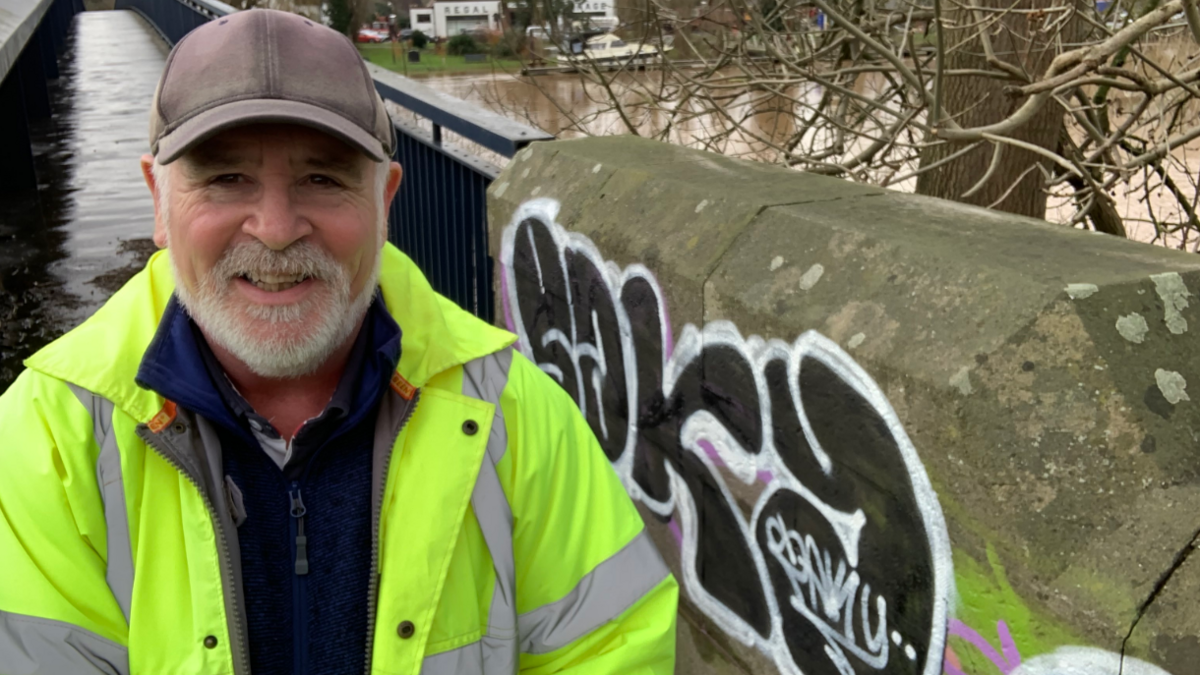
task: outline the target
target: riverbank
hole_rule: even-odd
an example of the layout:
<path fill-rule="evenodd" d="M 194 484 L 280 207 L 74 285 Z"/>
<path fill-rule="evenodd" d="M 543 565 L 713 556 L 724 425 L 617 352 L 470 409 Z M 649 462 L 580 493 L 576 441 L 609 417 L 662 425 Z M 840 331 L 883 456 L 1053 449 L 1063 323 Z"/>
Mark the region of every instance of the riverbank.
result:
<path fill-rule="evenodd" d="M 483 55 L 485 60 L 468 62 L 466 56 L 438 55 L 430 46 L 420 51 L 420 63 L 407 63 L 407 50 L 402 43 L 381 43 L 379 44 L 357 44 L 356 46 L 365 60 L 379 66 L 405 75 L 416 76 L 435 74 L 510 72 L 515 73 L 520 71 L 522 64 L 519 60 L 494 59 L 487 55 Z"/>

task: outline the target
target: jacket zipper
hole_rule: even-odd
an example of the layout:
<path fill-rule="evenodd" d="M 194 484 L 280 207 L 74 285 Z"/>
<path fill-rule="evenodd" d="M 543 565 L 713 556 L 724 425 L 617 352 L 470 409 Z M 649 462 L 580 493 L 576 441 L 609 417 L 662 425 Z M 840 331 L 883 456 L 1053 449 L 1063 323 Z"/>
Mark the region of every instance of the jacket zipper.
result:
<path fill-rule="evenodd" d="M 294 573 L 292 578 L 294 635 L 293 658 L 293 673 L 308 674 L 307 647 L 308 643 L 307 582 L 308 567 L 307 552 L 307 539 L 304 531 L 306 508 L 302 499 L 302 493 L 299 481 L 293 481 L 288 491 L 294 552 Z"/>
<path fill-rule="evenodd" d="M 303 503 L 301 491 L 298 482 L 292 482 L 292 488 L 289 492 L 290 513 L 295 522 L 296 531 L 294 540 L 295 556 L 294 570 L 296 576 L 303 576 L 308 574 L 308 564 L 306 548 L 306 539 L 304 526 L 305 520 L 306 508 Z"/>
<path fill-rule="evenodd" d="M 245 640 L 242 630 L 241 616 L 238 604 L 238 592 L 232 572 L 233 562 L 224 528 L 209 496 L 199 481 L 160 445 L 158 437 L 143 424 L 138 427 L 136 431 L 142 440 L 190 482 L 199 491 L 217 535 L 218 550 L 222 562 L 221 573 L 224 588 L 228 589 L 227 599 L 229 616 L 233 618 L 231 633 L 231 652 L 234 658 L 234 674 L 239 675 L 250 675 L 250 668 L 245 648 Z"/>
<path fill-rule="evenodd" d="M 372 663 L 373 642 L 377 607 L 379 551 L 380 544 L 379 533 L 381 514 L 389 469 L 396 441 L 419 404 L 421 390 L 417 389 L 412 400 L 403 402 L 406 407 L 385 454 L 379 481 L 378 497 L 372 507 L 372 546 L 368 595 L 367 639 L 366 643 L 365 674 L 370 675 Z"/>

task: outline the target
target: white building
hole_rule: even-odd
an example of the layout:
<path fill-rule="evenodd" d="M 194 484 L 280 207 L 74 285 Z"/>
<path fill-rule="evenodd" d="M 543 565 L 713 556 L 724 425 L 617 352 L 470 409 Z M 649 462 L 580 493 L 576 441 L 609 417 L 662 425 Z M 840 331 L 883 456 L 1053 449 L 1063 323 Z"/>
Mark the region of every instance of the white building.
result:
<path fill-rule="evenodd" d="M 409 10 L 411 28 L 416 31 L 420 31 L 429 37 L 433 37 L 434 33 L 433 14 L 433 8 L 429 7 L 427 8 L 414 8 Z"/>
<path fill-rule="evenodd" d="M 528 35 L 541 37 L 546 40 L 552 32 L 560 32 L 569 34 L 599 29 L 610 31 L 615 29 L 620 25 L 616 10 L 615 0 L 573 0 L 573 9 L 569 14 L 565 13 L 557 18 L 553 25 L 547 24 L 528 27 Z M 509 0 L 510 23 L 517 23 L 516 8 L 524 9 L 527 0 Z"/>
<path fill-rule="evenodd" d="M 596 27 L 615 28 L 618 22 L 614 0 L 574 0 L 576 21 L 585 17 Z"/>
<path fill-rule="evenodd" d="M 480 29 L 500 30 L 500 0 L 436 1 L 431 7 L 410 9 L 411 27 L 437 39 L 452 37 L 459 34 Z"/>

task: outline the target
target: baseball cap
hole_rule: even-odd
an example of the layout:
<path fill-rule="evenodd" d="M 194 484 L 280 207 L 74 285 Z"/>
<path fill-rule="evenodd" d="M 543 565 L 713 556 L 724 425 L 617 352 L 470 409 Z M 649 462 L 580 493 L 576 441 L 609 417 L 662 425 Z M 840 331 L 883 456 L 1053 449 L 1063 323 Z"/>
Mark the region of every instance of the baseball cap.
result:
<path fill-rule="evenodd" d="M 299 15 L 275 10 L 256 9 L 237 12 L 194 29 L 176 44 L 168 56 L 149 115 L 151 152 L 162 165 L 174 161 L 196 145 L 226 129 L 253 123 L 289 123 L 310 127 L 332 135 L 379 162 L 390 156 L 395 146 L 394 128 L 370 75 L 356 48 L 344 35 Z"/>

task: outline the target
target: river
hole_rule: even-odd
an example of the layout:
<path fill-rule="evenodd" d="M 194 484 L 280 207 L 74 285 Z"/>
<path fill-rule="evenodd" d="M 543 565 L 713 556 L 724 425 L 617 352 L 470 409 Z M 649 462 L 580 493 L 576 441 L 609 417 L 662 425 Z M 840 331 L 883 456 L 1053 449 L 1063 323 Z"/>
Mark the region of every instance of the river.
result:
<path fill-rule="evenodd" d="M 140 267 L 155 249 L 149 238 L 153 230 L 153 206 L 136 161 L 146 145 L 146 112 L 167 52 L 158 35 L 132 12 L 86 12 L 77 16 L 59 64 L 61 77 L 48 83 L 53 118 L 31 122 L 31 138 L 39 184 L 36 197 L 0 201 L 0 393 L 21 370 L 21 360 L 91 314 Z"/>
<path fill-rule="evenodd" d="M 674 143 L 703 148 L 736 157 L 779 163 L 782 155 L 770 145 L 795 135 L 798 112 L 794 103 L 783 97 L 744 93 L 730 97 L 726 106 L 731 117 L 739 120 L 740 128 L 713 114 L 682 114 L 669 99 L 652 107 L 645 104 L 652 100 L 662 100 L 662 74 L 649 71 L 619 75 L 612 84 L 624 109 L 620 113 L 611 104 L 607 90 L 595 84 L 585 85 L 578 74 L 552 74 L 527 77 L 505 72 L 482 74 L 424 76 L 421 81 L 442 91 L 542 129 L 560 138 L 630 133 L 630 126 L 643 136 L 665 135 Z M 1186 222 L 1187 218 L 1174 198 L 1162 188 L 1138 179 L 1110 194 L 1118 211 L 1124 219 L 1132 240 L 1154 242 L 1156 233 L 1150 217 L 1152 212 L 1160 221 Z M 1192 208 L 1197 209 L 1197 176 L 1200 172 L 1200 139 L 1176 150 L 1169 171 L 1176 183 L 1192 194 Z M 1046 219 L 1066 223 L 1072 215 L 1071 202 L 1062 192 L 1050 194 Z M 1190 57 L 1196 46 L 1188 42 L 1185 48 L 1169 44 L 1159 50 L 1159 59 L 1169 61 Z M 788 94 L 815 104 L 823 92 L 812 85 L 802 92 L 793 87 Z M 1166 244 L 1195 251 L 1200 241 L 1194 234 L 1186 243 L 1177 235 L 1166 235 Z M 910 192 L 915 188 L 915 178 L 888 185 L 893 189 Z M 856 88 L 868 94 L 881 85 L 864 78 Z M 1124 101 L 1117 93 L 1118 110 L 1133 108 L 1132 97 Z M 820 144 L 821 139 L 806 138 L 804 143 Z M 911 164 L 896 173 L 913 170 Z M 502 158 L 490 158 L 502 165 Z"/>

